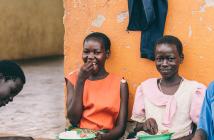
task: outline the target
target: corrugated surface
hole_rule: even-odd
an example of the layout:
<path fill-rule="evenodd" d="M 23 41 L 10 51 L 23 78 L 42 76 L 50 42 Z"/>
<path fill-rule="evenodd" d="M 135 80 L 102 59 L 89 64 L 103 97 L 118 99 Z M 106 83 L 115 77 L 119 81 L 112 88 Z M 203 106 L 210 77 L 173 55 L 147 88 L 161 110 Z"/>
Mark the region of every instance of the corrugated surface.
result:
<path fill-rule="evenodd" d="M 0 59 L 20 59 L 47 56 L 63 54 L 63 37 L 64 33 L 63 22 L 63 0 L 1 0 L 0 3 Z"/>

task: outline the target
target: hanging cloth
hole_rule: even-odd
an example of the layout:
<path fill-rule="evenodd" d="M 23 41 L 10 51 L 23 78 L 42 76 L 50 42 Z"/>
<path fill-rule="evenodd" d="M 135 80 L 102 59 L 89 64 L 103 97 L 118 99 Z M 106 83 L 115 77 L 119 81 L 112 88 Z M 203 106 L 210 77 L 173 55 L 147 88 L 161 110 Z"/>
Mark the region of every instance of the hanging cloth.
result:
<path fill-rule="evenodd" d="M 129 23 L 127 29 L 127 30 L 134 31 L 141 31 L 141 45 L 140 50 L 141 58 L 147 58 L 151 60 L 154 60 L 154 46 L 156 41 L 163 36 L 164 29 L 166 18 L 168 8 L 168 4 L 167 0 L 128 0 L 129 18 Z"/>

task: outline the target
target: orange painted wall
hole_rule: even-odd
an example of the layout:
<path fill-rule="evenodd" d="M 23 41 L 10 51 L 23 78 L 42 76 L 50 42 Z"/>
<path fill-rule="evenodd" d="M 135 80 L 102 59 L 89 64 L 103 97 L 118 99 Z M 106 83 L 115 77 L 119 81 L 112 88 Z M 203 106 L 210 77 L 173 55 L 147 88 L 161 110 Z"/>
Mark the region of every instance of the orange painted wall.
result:
<path fill-rule="evenodd" d="M 139 57 L 140 32 L 127 32 L 126 29 L 128 22 L 128 9 L 127 0 L 64 0 L 64 4 L 65 12 L 64 19 L 65 35 L 64 39 L 65 67 L 65 74 L 67 74 L 71 71 L 81 66 L 82 62 L 81 58 L 82 44 L 84 37 L 92 31 L 97 31 L 106 33 L 110 37 L 112 44 L 112 53 L 110 58 L 107 62 L 107 68 L 109 71 L 125 77 L 128 81 L 130 90 L 130 107 L 129 111 L 131 111 L 136 88 L 138 84 L 148 78 L 159 76 L 153 62 Z M 165 30 L 165 34 L 171 34 L 180 38 L 184 45 L 185 60 L 181 67 L 180 73 L 185 77 L 189 79 L 193 79 L 202 82 L 206 85 L 214 79 L 214 4 L 214 0 L 169 0 L 169 8 Z"/>

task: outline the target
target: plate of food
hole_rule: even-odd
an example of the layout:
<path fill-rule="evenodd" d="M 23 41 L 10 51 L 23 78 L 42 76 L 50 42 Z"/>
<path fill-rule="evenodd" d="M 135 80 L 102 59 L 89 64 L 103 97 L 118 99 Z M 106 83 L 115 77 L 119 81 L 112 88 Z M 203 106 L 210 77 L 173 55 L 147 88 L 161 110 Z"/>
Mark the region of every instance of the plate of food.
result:
<path fill-rule="evenodd" d="M 172 135 L 175 133 L 169 132 L 167 131 L 169 130 L 165 130 L 160 132 L 159 132 L 155 135 L 151 135 L 142 131 L 138 132 L 136 137 L 140 140 L 170 140 Z"/>
<path fill-rule="evenodd" d="M 66 131 L 61 133 L 60 133 L 58 137 L 59 140 L 92 140 L 97 136 L 93 133 L 79 133 L 76 131 Z"/>

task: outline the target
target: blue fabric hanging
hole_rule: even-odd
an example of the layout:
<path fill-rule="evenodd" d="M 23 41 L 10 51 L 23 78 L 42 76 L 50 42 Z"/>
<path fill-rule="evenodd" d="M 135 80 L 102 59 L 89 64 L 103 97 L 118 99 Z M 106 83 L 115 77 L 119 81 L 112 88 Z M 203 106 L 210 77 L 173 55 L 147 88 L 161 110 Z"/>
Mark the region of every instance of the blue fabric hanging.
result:
<path fill-rule="evenodd" d="M 156 41 L 163 36 L 164 29 L 166 18 L 168 8 L 168 4 L 167 0 L 128 0 L 129 18 L 129 23 L 127 29 L 127 30 L 132 31 L 142 31 L 141 34 L 141 41 L 140 54 L 142 58 L 147 58 L 151 60 L 154 60 L 154 46 Z"/>

